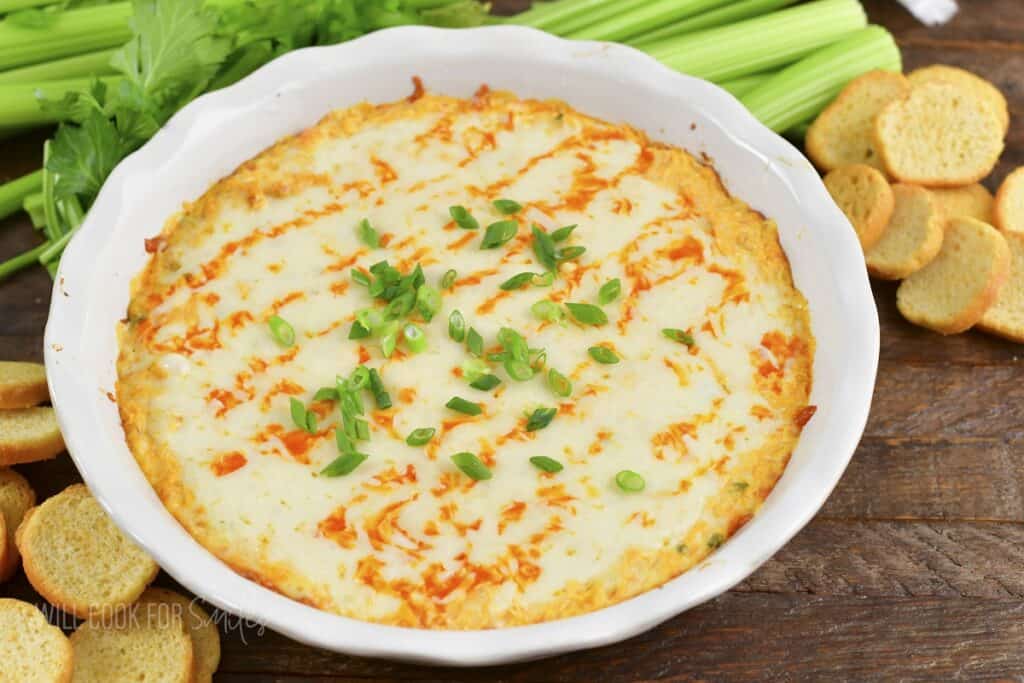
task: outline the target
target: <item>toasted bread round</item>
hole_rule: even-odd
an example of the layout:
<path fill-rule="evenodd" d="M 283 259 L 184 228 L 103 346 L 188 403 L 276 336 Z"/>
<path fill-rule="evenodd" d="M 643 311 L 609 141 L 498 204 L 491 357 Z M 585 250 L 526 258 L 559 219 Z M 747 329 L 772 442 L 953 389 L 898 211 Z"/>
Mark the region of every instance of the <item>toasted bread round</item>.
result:
<path fill-rule="evenodd" d="M 987 310 L 977 326 L 985 331 L 1019 343 L 1024 343 L 1024 233 L 1006 233 L 1005 235 L 1011 255 L 1010 275 L 1005 285 L 1000 291 L 995 304 Z"/>
<path fill-rule="evenodd" d="M 941 187 L 960 186 L 976 182 L 989 174 L 995 165 L 1003 149 L 1003 134 L 1001 124 L 989 105 L 974 92 L 958 84 L 946 82 L 930 82 L 912 88 L 907 95 L 884 106 L 875 121 L 875 141 L 886 169 L 891 176 L 902 182 Z"/>
<path fill-rule="evenodd" d="M 908 75 L 908 80 L 913 86 L 931 82 L 943 82 L 956 84 L 977 94 L 979 98 L 985 102 L 996 115 L 1000 123 L 1003 135 L 1008 131 L 1010 119 L 1007 102 L 1001 91 L 990 82 L 972 73 L 961 68 L 943 65 L 933 65 L 915 70 Z"/>
<path fill-rule="evenodd" d="M 4 537 L 5 554 L 4 559 L 0 561 L 0 582 L 8 580 L 17 570 L 20 558 L 15 541 L 15 534 L 26 513 L 36 502 L 35 492 L 25 478 L 13 470 L 6 468 L 0 468 L 0 516 L 6 527 L 6 533 Z"/>
<path fill-rule="evenodd" d="M 72 680 L 77 683 L 191 683 L 193 660 L 192 640 L 186 632 L 181 616 L 152 604 L 139 604 L 115 619 L 95 619 L 84 621 L 70 638 L 74 653 L 74 674 Z"/>
<path fill-rule="evenodd" d="M 1024 167 L 1020 167 L 1008 175 L 1003 182 L 998 191 L 994 202 L 993 211 L 995 226 L 1005 232 L 1024 233 Z"/>
<path fill-rule="evenodd" d="M 0 410 L 8 410 L 32 407 L 49 400 L 44 366 L 36 363 L 0 361 Z"/>
<path fill-rule="evenodd" d="M 884 106 L 906 94 L 910 87 L 905 77 L 898 73 L 876 70 L 864 74 L 850 82 L 839 95 L 818 117 L 811 125 L 806 135 L 806 151 L 816 166 L 826 172 L 848 164 L 866 164 L 882 170 L 883 165 L 876 149 L 874 139 L 874 119 Z"/>
<path fill-rule="evenodd" d="M 210 683 L 219 665 L 221 653 L 219 630 L 207 612 L 196 601 L 169 590 L 150 587 L 142 594 L 137 605 L 152 604 L 164 605 L 173 613 L 180 615 L 186 631 L 192 639 L 193 653 L 193 676 L 192 683 Z"/>
<path fill-rule="evenodd" d="M 897 291 L 897 304 L 901 313 L 909 321 L 943 334 L 957 333 L 970 328 L 979 321 L 996 300 L 1009 275 L 1010 253 L 1005 239 L 1001 233 L 990 225 L 967 217 L 958 217 L 951 221 L 944 236 L 942 247 L 932 262 L 903 281 Z"/>
<path fill-rule="evenodd" d="M 32 605 L 15 599 L 0 598 L 0 680 L 21 683 L 66 683 L 72 679 L 73 655 L 71 643 L 59 628 L 51 625 L 40 611 Z"/>
<path fill-rule="evenodd" d="M 63 451 L 65 447 L 53 409 L 49 407 L 35 407 L 16 410 L 0 410 L 0 466 L 33 462 L 52 458 Z"/>
<path fill-rule="evenodd" d="M 894 212 L 881 238 L 865 255 L 869 273 L 883 279 L 903 279 L 925 266 L 938 254 L 943 240 L 944 220 L 937 210 L 929 192 L 922 187 L 898 184 L 891 187 L 896 202 Z"/>
<path fill-rule="evenodd" d="M 952 188 L 933 188 L 929 190 L 938 209 L 946 222 L 950 219 L 960 216 L 967 216 L 993 225 L 992 207 L 993 203 L 993 196 L 982 184 L 975 184 Z"/>
<path fill-rule="evenodd" d="M 878 170 L 863 164 L 854 164 L 840 167 L 828 173 L 824 179 L 824 183 L 833 199 L 851 222 L 864 250 L 870 249 L 881 237 L 892 215 L 894 208 L 894 199 L 892 191 L 884 176 Z"/>
<path fill-rule="evenodd" d="M 159 571 L 156 563 L 119 530 L 83 484 L 73 485 L 34 508 L 21 524 L 16 539 L 26 575 L 33 587 L 50 603 L 81 618 L 88 618 L 97 614 L 110 614 L 133 604 Z"/>

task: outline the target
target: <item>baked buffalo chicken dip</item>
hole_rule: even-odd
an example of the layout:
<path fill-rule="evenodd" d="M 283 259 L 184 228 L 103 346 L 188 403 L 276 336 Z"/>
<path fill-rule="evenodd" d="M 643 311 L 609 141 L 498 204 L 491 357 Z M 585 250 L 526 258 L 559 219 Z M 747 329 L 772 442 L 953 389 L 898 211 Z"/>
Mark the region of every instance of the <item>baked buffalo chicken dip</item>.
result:
<path fill-rule="evenodd" d="M 380 623 L 436 629 L 476 629 L 533 623 L 590 612 L 655 588 L 701 561 L 751 518 L 778 480 L 814 407 L 808 405 L 814 348 L 806 301 L 796 288 L 774 224 L 726 191 L 710 164 L 631 128 L 581 115 L 562 102 L 525 100 L 483 87 L 469 100 L 427 93 L 418 88 L 404 101 L 342 109 L 246 162 L 171 219 L 159 235 L 145 242 L 150 261 L 133 283 L 130 307 L 120 330 L 117 398 L 130 449 L 166 507 L 201 544 L 240 574 L 301 602 L 338 614 Z"/>

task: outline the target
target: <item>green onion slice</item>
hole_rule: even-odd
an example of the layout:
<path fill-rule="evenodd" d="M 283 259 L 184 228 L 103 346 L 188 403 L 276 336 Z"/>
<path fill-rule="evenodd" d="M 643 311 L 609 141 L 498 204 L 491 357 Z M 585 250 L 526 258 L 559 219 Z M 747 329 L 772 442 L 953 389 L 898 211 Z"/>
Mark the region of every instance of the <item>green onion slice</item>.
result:
<path fill-rule="evenodd" d="M 477 230 L 479 227 L 479 223 L 466 208 L 460 205 L 449 207 L 449 213 L 452 218 L 459 227 L 468 230 Z"/>
<path fill-rule="evenodd" d="M 445 290 L 451 289 L 458 277 L 457 271 L 453 269 L 450 269 L 446 271 L 441 280 L 441 288 Z"/>
<path fill-rule="evenodd" d="M 296 335 L 293 327 L 285 320 L 277 315 L 272 315 L 268 320 L 268 325 L 271 333 L 276 342 L 283 347 L 290 347 L 294 345 Z"/>
<path fill-rule="evenodd" d="M 489 373 L 490 368 L 486 362 L 478 358 L 472 357 L 464 361 L 461 365 L 463 376 L 467 381 L 472 382 Z"/>
<path fill-rule="evenodd" d="M 709 537 L 707 544 L 710 549 L 715 549 L 721 546 L 724 542 L 724 538 L 721 534 L 716 532 Z"/>
<path fill-rule="evenodd" d="M 380 244 L 378 232 L 374 229 L 367 218 L 363 218 L 358 225 L 358 234 L 361 241 L 368 246 L 373 249 L 379 248 Z"/>
<path fill-rule="evenodd" d="M 481 245 L 481 249 L 494 249 L 506 243 L 514 237 L 518 230 L 518 223 L 514 220 L 505 220 L 490 224 L 486 229 Z"/>
<path fill-rule="evenodd" d="M 419 313 L 426 322 L 430 322 L 434 316 L 440 311 L 442 304 L 442 296 L 439 290 L 429 285 L 421 285 L 417 291 L 415 298 L 416 308 Z"/>
<path fill-rule="evenodd" d="M 315 413 L 307 410 L 303 402 L 291 396 L 290 401 L 290 408 L 291 416 L 295 426 L 311 434 L 317 433 L 317 419 Z"/>
<path fill-rule="evenodd" d="M 321 475 L 329 477 L 344 476 L 349 474 L 361 465 L 369 456 L 363 453 L 351 451 L 340 456 L 330 463 L 321 471 Z"/>
<path fill-rule="evenodd" d="M 534 274 L 532 280 L 532 284 L 537 287 L 549 287 L 554 283 L 555 273 L 553 270 L 548 270 L 541 274 Z"/>
<path fill-rule="evenodd" d="M 559 228 L 552 232 L 550 236 L 553 242 L 561 242 L 567 240 L 575 229 L 578 227 L 574 224 Z"/>
<path fill-rule="evenodd" d="M 392 401 L 388 392 L 384 388 L 380 375 L 376 369 L 370 369 L 370 382 L 369 384 L 371 392 L 374 396 L 377 407 L 382 410 L 392 407 Z"/>
<path fill-rule="evenodd" d="M 522 210 L 522 205 L 510 199 L 497 199 L 491 203 L 498 212 L 504 215 L 509 215 L 514 214 Z"/>
<path fill-rule="evenodd" d="M 480 415 L 482 411 L 480 404 L 472 402 L 457 396 L 452 398 L 446 403 L 446 407 L 457 412 L 472 416 Z"/>
<path fill-rule="evenodd" d="M 396 320 L 392 320 L 380 327 L 378 331 L 380 338 L 380 344 L 381 350 L 385 358 L 390 358 L 397 346 L 400 323 Z"/>
<path fill-rule="evenodd" d="M 530 284 L 536 276 L 533 272 L 523 272 L 511 277 L 500 285 L 500 290 L 509 291 L 520 289 Z"/>
<path fill-rule="evenodd" d="M 535 456 L 530 458 L 529 457 L 529 462 L 542 471 L 549 473 L 556 473 L 562 471 L 564 468 L 560 462 L 552 458 L 545 456 Z"/>
<path fill-rule="evenodd" d="M 372 281 L 369 275 L 362 271 L 354 267 L 351 271 L 351 277 L 353 281 L 361 285 L 368 287 Z"/>
<path fill-rule="evenodd" d="M 470 386 L 476 389 L 484 391 L 489 391 L 498 386 L 501 382 L 500 378 L 492 374 L 484 374 L 470 382 Z"/>
<path fill-rule="evenodd" d="M 338 401 L 340 398 L 340 394 L 337 388 L 331 387 L 322 387 L 314 394 L 313 401 Z"/>
<path fill-rule="evenodd" d="M 548 426 L 557 413 L 557 408 L 536 408 L 527 419 L 526 430 L 531 432 L 539 430 Z"/>
<path fill-rule="evenodd" d="M 471 354 L 479 358 L 483 355 L 483 350 L 484 342 L 482 336 L 472 327 L 470 327 L 466 336 L 467 348 Z"/>
<path fill-rule="evenodd" d="M 671 328 L 662 329 L 662 334 L 670 340 L 690 346 L 695 344 L 694 338 L 684 330 Z"/>
<path fill-rule="evenodd" d="M 451 339 L 459 343 L 463 342 L 466 336 L 466 324 L 465 319 L 459 310 L 456 309 L 449 315 L 448 332 Z"/>
<path fill-rule="evenodd" d="M 528 362 L 512 358 L 506 358 L 502 364 L 507 374 L 513 379 L 517 381 L 526 381 L 530 379 L 535 375 L 534 370 Z"/>
<path fill-rule="evenodd" d="M 548 370 L 547 379 L 548 385 L 555 394 L 561 397 L 569 397 L 572 391 L 572 385 L 569 379 L 553 368 Z"/>
<path fill-rule="evenodd" d="M 645 487 L 645 482 L 642 476 L 631 470 L 622 470 L 615 475 L 615 482 L 622 491 L 632 493 L 642 491 Z"/>
<path fill-rule="evenodd" d="M 565 316 L 562 308 L 555 303 L 549 300 L 541 300 L 531 306 L 531 311 L 534 316 L 541 320 L 552 322 L 559 322 Z"/>
<path fill-rule="evenodd" d="M 410 446 L 416 447 L 425 445 L 432 439 L 436 432 L 435 428 L 429 427 L 427 428 L 418 428 L 413 430 L 406 438 L 406 443 Z"/>
<path fill-rule="evenodd" d="M 586 248 L 581 246 L 570 246 L 562 249 L 558 250 L 555 256 L 556 260 L 560 262 L 576 259 L 586 252 Z"/>
<path fill-rule="evenodd" d="M 369 387 L 371 372 L 367 367 L 360 365 L 352 373 L 349 378 L 349 387 L 353 390 L 357 391 Z"/>
<path fill-rule="evenodd" d="M 598 301 L 601 306 L 606 305 L 617 299 L 621 293 L 621 281 L 618 277 L 607 282 L 599 289 L 598 296 Z"/>
<path fill-rule="evenodd" d="M 363 339 L 369 337 L 371 334 L 370 330 L 368 329 L 357 320 L 352 323 L 352 326 L 349 332 L 348 339 L 353 340 Z"/>
<path fill-rule="evenodd" d="M 421 353 L 427 349 L 427 339 L 425 334 L 420 327 L 411 323 L 407 323 L 403 328 L 402 333 L 405 341 L 410 350 L 416 354 Z"/>
<path fill-rule="evenodd" d="M 588 353 L 596 362 L 603 364 L 617 364 L 620 359 L 612 350 L 602 346 L 593 346 L 588 349 Z"/>
<path fill-rule="evenodd" d="M 591 304 L 579 303 L 567 303 L 566 306 L 573 317 L 579 322 L 583 324 L 596 326 L 605 325 L 608 321 L 607 315 L 597 306 Z"/>
<path fill-rule="evenodd" d="M 491 479 L 493 475 L 490 469 L 475 455 L 469 452 L 461 452 L 451 456 L 451 460 L 461 471 L 472 479 L 478 481 Z"/>
<path fill-rule="evenodd" d="M 533 250 L 540 263 L 548 270 L 553 270 L 557 267 L 556 250 L 552 236 L 545 232 L 535 224 L 530 227 L 533 236 L 532 245 Z"/>

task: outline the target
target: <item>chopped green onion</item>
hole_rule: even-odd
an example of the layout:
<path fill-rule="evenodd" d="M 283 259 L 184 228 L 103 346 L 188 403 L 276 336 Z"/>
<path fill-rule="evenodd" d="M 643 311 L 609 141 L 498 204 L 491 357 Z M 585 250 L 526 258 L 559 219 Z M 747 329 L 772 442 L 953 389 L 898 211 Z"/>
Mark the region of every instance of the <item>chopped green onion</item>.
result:
<path fill-rule="evenodd" d="M 461 368 L 464 378 L 471 383 L 478 379 L 482 376 L 488 374 L 490 368 L 487 363 L 480 359 L 476 358 L 469 358 L 462 363 Z"/>
<path fill-rule="evenodd" d="M 273 314 L 268 320 L 268 325 L 271 333 L 276 342 L 283 347 L 290 347 L 294 345 L 296 336 L 294 329 L 289 323 L 279 316 Z"/>
<path fill-rule="evenodd" d="M 481 245 L 481 249 L 494 249 L 506 243 L 514 237 L 518 230 L 518 223 L 514 220 L 505 220 L 490 224 L 486 229 Z"/>
<path fill-rule="evenodd" d="M 484 391 L 489 391 L 498 386 L 501 382 L 500 378 L 492 374 L 485 374 L 470 382 L 471 387 Z"/>
<path fill-rule="evenodd" d="M 355 447 L 353 441 L 345 431 L 344 425 L 335 428 L 335 441 L 339 452 L 344 454 L 355 451 Z"/>
<path fill-rule="evenodd" d="M 358 323 L 372 334 L 377 333 L 384 324 L 386 320 L 380 310 L 373 308 L 365 308 L 356 312 L 356 319 Z"/>
<path fill-rule="evenodd" d="M 534 410 L 527 419 L 526 430 L 530 432 L 536 431 L 544 428 L 548 426 L 557 413 L 557 408 L 545 408 L 541 407 Z"/>
<path fill-rule="evenodd" d="M 314 435 L 317 431 L 317 419 L 315 413 L 307 410 L 303 402 L 291 396 L 290 401 L 290 410 L 292 419 L 296 427 Z"/>
<path fill-rule="evenodd" d="M 504 282 L 499 286 L 501 290 L 510 291 L 520 289 L 528 285 L 533 281 L 535 274 L 531 272 L 524 272 L 516 275 Z"/>
<path fill-rule="evenodd" d="M 721 546 L 724 542 L 724 538 L 722 534 L 716 532 L 710 536 L 707 542 L 708 547 L 712 549 L 716 549 Z"/>
<path fill-rule="evenodd" d="M 358 269 L 354 268 L 351 271 L 351 276 L 352 280 L 361 285 L 368 287 L 371 283 L 371 278 L 364 272 Z"/>
<path fill-rule="evenodd" d="M 572 391 L 572 386 L 570 380 L 553 368 L 548 370 L 547 381 L 549 386 L 555 394 L 561 397 L 568 397 Z"/>
<path fill-rule="evenodd" d="M 461 471 L 472 479 L 478 481 L 492 479 L 492 472 L 477 456 L 469 452 L 461 452 L 451 456 L 451 460 Z"/>
<path fill-rule="evenodd" d="M 388 304 L 384 310 L 384 319 L 393 321 L 400 319 L 406 316 L 412 311 L 416 304 L 416 293 L 410 289 L 394 297 Z"/>
<path fill-rule="evenodd" d="M 449 207 L 449 213 L 451 217 L 460 228 L 471 230 L 475 230 L 479 229 L 479 223 L 464 206 L 457 205 Z"/>
<path fill-rule="evenodd" d="M 373 249 L 379 248 L 380 244 L 378 232 L 373 228 L 368 219 L 363 218 L 360 222 L 358 227 L 359 239 L 368 246 Z"/>
<path fill-rule="evenodd" d="M 529 364 L 534 371 L 543 371 L 546 365 L 547 359 L 547 355 L 545 349 L 531 349 Z"/>
<path fill-rule="evenodd" d="M 549 473 L 556 473 L 562 471 L 564 468 L 562 464 L 555 459 L 545 456 L 535 456 L 530 458 L 529 457 L 529 462 L 542 471 Z"/>
<path fill-rule="evenodd" d="M 622 470 L 615 475 L 615 482 L 622 491 L 631 493 L 642 491 L 645 487 L 645 482 L 642 476 L 631 470 Z"/>
<path fill-rule="evenodd" d="M 555 273 L 553 270 L 548 270 L 541 274 L 534 274 L 533 276 L 532 285 L 539 287 L 546 287 L 550 286 L 554 283 Z"/>
<path fill-rule="evenodd" d="M 444 275 L 441 280 L 441 288 L 447 290 L 452 288 L 456 281 L 457 277 L 457 271 L 453 269 L 449 269 Z"/>
<path fill-rule="evenodd" d="M 665 328 L 662 331 L 663 336 L 673 341 L 690 346 L 694 345 L 695 341 L 692 335 L 681 329 Z"/>
<path fill-rule="evenodd" d="M 319 389 L 314 395 L 313 400 L 316 401 L 338 401 L 340 398 L 340 394 L 337 388 L 331 387 L 324 387 Z"/>
<path fill-rule="evenodd" d="M 365 419 L 359 418 L 355 418 L 354 423 L 356 434 L 356 438 L 359 440 L 369 440 L 370 436 L 368 423 Z"/>
<path fill-rule="evenodd" d="M 368 329 L 357 320 L 352 323 L 352 326 L 349 332 L 348 339 L 353 340 L 363 339 L 369 337 L 371 334 L 370 330 Z"/>
<path fill-rule="evenodd" d="M 565 316 L 562 308 L 553 302 L 548 300 L 541 300 L 531 306 L 531 311 L 538 319 L 550 322 L 559 322 Z"/>
<path fill-rule="evenodd" d="M 397 346 L 400 326 L 398 320 L 393 320 L 386 323 L 379 328 L 378 332 L 380 339 L 380 344 L 381 350 L 385 358 L 390 358 Z"/>
<path fill-rule="evenodd" d="M 376 369 L 370 369 L 370 378 L 369 383 L 370 391 L 374 396 L 376 404 L 379 409 L 386 409 L 392 407 L 392 401 L 387 391 L 385 391 L 380 375 Z"/>
<path fill-rule="evenodd" d="M 502 364 L 507 374 L 513 379 L 517 381 L 526 381 L 530 379 L 535 375 L 534 370 L 529 363 L 524 361 L 513 358 L 506 358 Z"/>
<path fill-rule="evenodd" d="M 527 360 L 529 353 L 529 347 L 524 337 L 514 329 L 507 327 L 501 327 L 497 336 L 497 340 L 504 350 L 508 352 L 511 357 L 523 361 Z"/>
<path fill-rule="evenodd" d="M 532 248 L 539 262 L 548 270 L 553 270 L 557 267 L 556 250 L 552 237 L 535 224 L 531 226 L 532 238 Z"/>
<path fill-rule="evenodd" d="M 363 453 L 351 451 L 345 453 L 337 458 L 329 464 L 321 471 L 321 475 L 329 477 L 344 476 L 349 474 L 361 465 L 369 456 Z"/>
<path fill-rule="evenodd" d="M 351 373 L 349 380 L 349 388 L 355 391 L 361 390 L 369 386 L 370 382 L 371 372 L 367 367 L 360 365 Z"/>
<path fill-rule="evenodd" d="M 448 328 L 448 332 L 451 339 L 460 343 L 464 341 L 466 334 L 466 326 L 465 319 L 458 309 L 452 311 L 449 317 Z"/>
<path fill-rule="evenodd" d="M 603 364 L 617 364 L 620 359 L 612 350 L 602 346 L 593 346 L 588 349 L 588 354 L 596 361 Z"/>
<path fill-rule="evenodd" d="M 731 484 L 732 488 L 737 492 L 742 492 L 746 490 L 749 486 L 748 482 L 744 481 L 736 481 Z"/>
<path fill-rule="evenodd" d="M 586 252 L 586 248 L 581 246 L 570 246 L 558 250 L 555 256 L 556 260 L 560 262 L 576 259 L 584 253 Z"/>
<path fill-rule="evenodd" d="M 598 296 L 598 301 L 601 306 L 606 305 L 617 299 L 621 293 L 621 282 L 618 277 L 607 282 L 599 289 Z"/>
<path fill-rule="evenodd" d="M 500 352 L 494 352 L 487 354 L 487 360 L 493 362 L 504 362 L 508 358 L 509 354 L 504 351 Z"/>
<path fill-rule="evenodd" d="M 414 324 L 408 323 L 403 328 L 402 333 L 405 341 L 410 350 L 416 354 L 421 353 L 427 349 L 427 339 L 425 334 L 421 328 Z"/>
<path fill-rule="evenodd" d="M 413 430 L 406 438 L 406 443 L 410 446 L 416 447 L 425 445 L 432 439 L 436 432 L 435 428 L 430 427 L 428 428 L 418 428 Z"/>
<path fill-rule="evenodd" d="M 417 291 L 415 300 L 417 310 L 426 322 L 430 322 L 434 316 L 440 311 L 442 304 L 442 297 L 440 291 L 433 287 L 428 285 L 421 285 Z"/>
<path fill-rule="evenodd" d="M 466 342 L 468 351 L 473 355 L 479 358 L 483 355 L 483 350 L 484 342 L 482 336 L 472 327 L 470 327 L 466 336 Z"/>
<path fill-rule="evenodd" d="M 482 411 L 480 404 L 472 402 L 456 396 L 452 398 L 446 403 L 446 407 L 457 412 L 472 416 L 480 415 Z"/>
<path fill-rule="evenodd" d="M 551 240 L 554 242 L 561 242 L 567 240 L 578 226 L 575 224 L 565 226 L 557 229 L 550 234 Z"/>
<path fill-rule="evenodd" d="M 512 200 L 506 199 L 497 199 L 491 203 L 498 212 L 504 215 L 509 215 L 514 214 L 522 210 L 522 206 L 518 203 Z"/>
<path fill-rule="evenodd" d="M 604 311 L 595 305 L 582 303 L 567 303 L 566 306 L 574 318 L 579 322 L 586 325 L 599 326 L 606 324 L 609 321 Z"/>

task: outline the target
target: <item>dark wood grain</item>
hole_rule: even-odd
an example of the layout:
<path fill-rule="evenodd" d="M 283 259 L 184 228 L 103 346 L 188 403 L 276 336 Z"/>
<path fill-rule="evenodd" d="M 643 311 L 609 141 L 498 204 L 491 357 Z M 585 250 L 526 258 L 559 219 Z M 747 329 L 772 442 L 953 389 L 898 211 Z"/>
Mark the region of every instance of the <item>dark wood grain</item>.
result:
<path fill-rule="evenodd" d="M 882 329 L 880 369 L 872 413 L 862 442 L 847 471 L 820 514 L 778 554 L 731 592 L 624 643 L 534 663 L 484 669 L 440 669 L 340 656 L 306 647 L 268 631 L 222 623 L 223 661 L 217 681 L 254 683 L 316 681 L 569 681 L 1024 680 L 1024 347 L 974 332 L 944 338 L 905 323 L 895 308 L 895 284 L 875 282 L 873 287 Z M 935 62 L 960 65 L 993 80 L 1007 96 L 1014 119 L 1003 158 L 987 184 L 993 191 L 1008 171 L 1024 163 L 1024 4 L 1018 0 L 961 0 L 963 11 L 949 26 L 928 30 L 890 0 L 866 1 L 871 20 L 886 26 L 898 37 L 907 70 Z M 31 269 L 0 285 L 0 359 L 40 360 L 51 283 L 44 270 Z M 37 168 L 44 131 L 0 141 L 0 181 Z M 56 460 L 19 467 L 43 498 L 79 479 L 67 455 Z M 35 245 L 40 240 L 24 217 L 16 217 L 0 223 L 0 259 Z M 0 593 L 41 603 L 21 572 Z M 527 7 L 530 0 L 495 0 L 495 11 L 511 13 Z M 157 583 L 174 588 L 174 582 L 162 574 Z"/>

